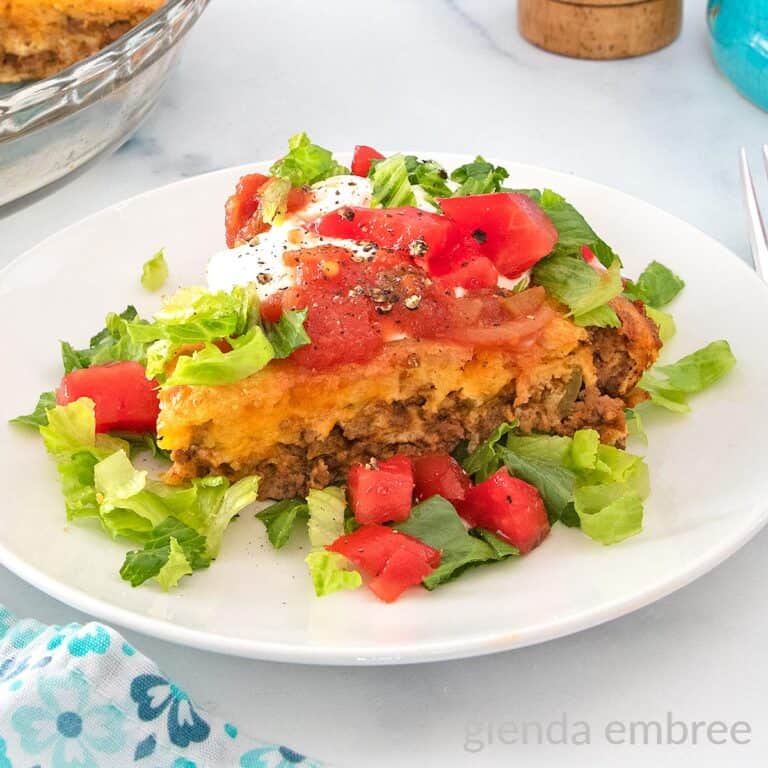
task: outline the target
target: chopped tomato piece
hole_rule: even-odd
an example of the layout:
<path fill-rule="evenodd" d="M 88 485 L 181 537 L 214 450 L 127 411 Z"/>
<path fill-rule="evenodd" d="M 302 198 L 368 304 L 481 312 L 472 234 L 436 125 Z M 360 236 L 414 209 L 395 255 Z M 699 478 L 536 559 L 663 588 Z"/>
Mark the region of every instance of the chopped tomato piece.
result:
<path fill-rule="evenodd" d="M 362 526 L 353 532 L 341 536 L 325 548 L 330 551 L 336 552 L 344 556 L 371 576 L 376 576 L 381 572 L 390 556 L 398 549 L 405 549 L 416 555 L 432 567 L 437 567 L 440 561 L 440 552 L 412 537 L 394 530 L 387 526 L 371 524 Z"/>
<path fill-rule="evenodd" d="M 589 246 L 583 245 L 581 249 L 582 256 L 585 261 L 589 263 L 593 262 L 597 259 L 596 255 Z"/>
<path fill-rule="evenodd" d="M 413 471 L 410 459 L 406 456 L 398 455 L 386 460 L 372 460 L 369 465 L 356 464 L 349 469 L 347 481 L 351 509 L 360 524 L 382 523 L 394 521 L 399 522 L 406 520 L 411 512 L 414 484 Z"/>
<path fill-rule="evenodd" d="M 508 277 L 517 277 L 551 252 L 558 238 L 558 231 L 541 208 L 526 195 L 519 193 L 492 193 L 451 198 L 442 198 L 438 200 L 445 214 L 459 226 L 463 234 L 473 237 L 479 245 L 480 252 L 494 262 L 500 273 Z"/>
<path fill-rule="evenodd" d="M 234 247 L 239 233 L 260 207 L 258 192 L 269 177 L 265 175 L 256 173 L 243 176 L 238 182 L 235 193 L 228 199 L 225 205 L 225 215 L 226 241 L 229 248 Z"/>
<path fill-rule="evenodd" d="M 272 177 L 257 173 L 244 176 L 239 181 L 235 192 L 227 201 L 225 207 L 226 244 L 230 248 L 247 242 L 259 234 L 270 229 L 271 225 L 265 222 L 262 217 L 260 193 L 263 187 Z M 287 211 L 292 214 L 304 207 L 310 198 L 310 190 L 297 186 L 289 191 L 286 203 Z"/>
<path fill-rule="evenodd" d="M 408 587 L 420 584 L 424 577 L 430 574 L 434 569 L 427 561 L 406 547 L 400 547 L 391 554 L 382 570 L 369 584 L 370 589 L 383 601 L 389 603 L 394 602 Z"/>
<path fill-rule="evenodd" d="M 485 481 L 475 486 L 468 491 L 463 501 L 457 505 L 459 513 L 470 525 L 485 528 L 497 534 L 511 543 L 523 554 L 527 553 L 541 542 L 549 532 L 550 528 L 547 512 L 538 490 L 533 486 L 517 478 L 512 477 L 506 468 L 502 468 Z"/>
<path fill-rule="evenodd" d="M 136 362 L 117 362 L 73 371 L 63 377 L 56 394 L 57 403 L 65 405 L 83 397 L 93 399 L 95 406 L 96 431 L 100 433 L 112 431 L 139 432 L 155 432 L 159 410 L 159 403 L 157 393 L 157 382 L 146 378 L 144 367 Z"/>
<path fill-rule="evenodd" d="M 362 177 L 367 177 L 374 159 L 382 159 L 385 157 L 372 147 L 364 145 L 358 145 L 355 147 L 351 167 L 352 174 Z"/>
<path fill-rule="evenodd" d="M 291 356 L 292 360 L 302 367 L 318 370 L 325 370 L 344 363 L 362 363 L 373 359 L 383 348 L 381 330 L 372 305 L 366 298 L 341 294 L 330 286 L 316 285 L 283 292 L 278 300 L 269 301 L 265 317 L 274 317 L 276 310 L 275 302 L 280 301 L 280 310 L 306 308 L 307 314 L 305 329 L 311 341 L 308 345 L 296 349 Z"/>
<path fill-rule="evenodd" d="M 445 216 L 407 206 L 402 208 L 377 209 L 354 207 L 344 207 L 325 215 L 315 225 L 317 232 L 324 236 L 372 242 L 380 247 L 405 252 L 417 260 L 430 254 L 439 254 L 454 248 L 459 239 L 457 226 Z"/>
<path fill-rule="evenodd" d="M 442 276 L 437 278 L 439 284 L 446 288 L 454 288 L 458 287 L 470 290 L 477 290 L 494 287 L 498 284 L 499 273 L 494 264 L 485 256 L 476 256 L 459 263 L 453 270 Z"/>
<path fill-rule="evenodd" d="M 471 482 L 468 475 L 453 457 L 444 453 L 422 455 L 413 459 L 413 466 L 416 501 L 422 501 L 434 495 L 439 495 L 452 503 L 463 501 L 471 486 Z"/>

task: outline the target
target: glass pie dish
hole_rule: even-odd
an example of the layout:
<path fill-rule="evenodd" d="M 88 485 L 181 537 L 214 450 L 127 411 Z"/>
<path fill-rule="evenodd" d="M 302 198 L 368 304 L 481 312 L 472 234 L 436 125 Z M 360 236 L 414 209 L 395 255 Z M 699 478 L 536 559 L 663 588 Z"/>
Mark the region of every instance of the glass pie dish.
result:
<path fill-rule="evenodd" d="M 0 207 L 64 177 L 98 155 L 115 149 L 127 140 L 155 105 L 179 55 L 181 42 L 206 7 L 208 0 L 171 0 L 124 36 L 92 56 L 48 78 L 21 86 L 7 93 L 0 90 Z"/>

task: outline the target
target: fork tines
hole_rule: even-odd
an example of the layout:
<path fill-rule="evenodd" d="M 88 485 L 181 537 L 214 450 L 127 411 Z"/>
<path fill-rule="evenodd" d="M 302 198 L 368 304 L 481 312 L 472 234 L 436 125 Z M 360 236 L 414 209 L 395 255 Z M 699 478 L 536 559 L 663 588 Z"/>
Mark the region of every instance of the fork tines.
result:
<path fill-rule="evenodd" d="M 761 279 L 765 279 L 768 268 L 768 241 L 764 222 L 757 198 L 754 182 L 747 157 L 746 149 L 742 147 L 740 153 L 740 165 L 746 205 L 751 249 L 754 269 Z M 764 144 L 762 148 L 766 172 L 768 174 L 768 145 Z"/>

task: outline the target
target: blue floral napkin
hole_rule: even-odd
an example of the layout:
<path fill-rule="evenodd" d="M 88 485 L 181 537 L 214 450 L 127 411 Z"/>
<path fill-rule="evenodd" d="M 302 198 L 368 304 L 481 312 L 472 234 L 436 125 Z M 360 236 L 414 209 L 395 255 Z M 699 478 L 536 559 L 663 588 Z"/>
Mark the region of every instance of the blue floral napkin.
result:
<path fill-rule="evenodd" d="M 97 623 L 47 626 L 30 619 L 19 620 L 0 605 L 0 768 L 213 768 L 323 768 L 321 764 L 283 746 L 258 741 L 240 733 L 236 726 L 211 716 L 196 707 L 182 689 L 165 677 L 154 663 L 133 648 L 116 631 Z"/>

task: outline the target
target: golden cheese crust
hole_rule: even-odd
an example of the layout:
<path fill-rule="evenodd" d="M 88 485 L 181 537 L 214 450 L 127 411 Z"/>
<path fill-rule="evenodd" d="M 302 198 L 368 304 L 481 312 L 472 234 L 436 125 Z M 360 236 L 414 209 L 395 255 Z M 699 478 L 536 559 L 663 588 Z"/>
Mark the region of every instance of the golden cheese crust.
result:
<path fill-rule="evenodd" d="M 449 451 L 464 438 L 474 447 L 500 423 L 517 418 L 523 431 L 567 435 L 582 427 L 596 428 L 605 443 L 622 445 L 626 437 L 625 407 L 637 395 L 636 382 L 658 354 L 660 343 L 656 328 L 640 307 L 621 299 L 614 305 L 623 323 L 620 329 L 602 329 L 599 338 L 558 313 L 532 347 L 517 350 L 479 349 L 433 341 L 410 339 L 387 344 L 383 353 L 369 363 L 343 365 L 329 371 L 313 372 L 286 360 L 275 361 L 258 373 L 236 384 L 216 387 L 179 386 L 162 392 L 158 429 L 161 447 L 171 450 L 174 463 L 168 480 L 179 482 L 211 473 L 235 479 L 252 473 L 262 475 L 261 498 L 288 498 L 339 480 L 351 463 L 403 453 L 413 455 L 437 451 Z"/>
<path fill-rule="evenodd" d="M 47 77 L 94 53 L 117 39 L 163 5 L 164 0 L 0 0 L 0 82 L 16 82 Z"/>

